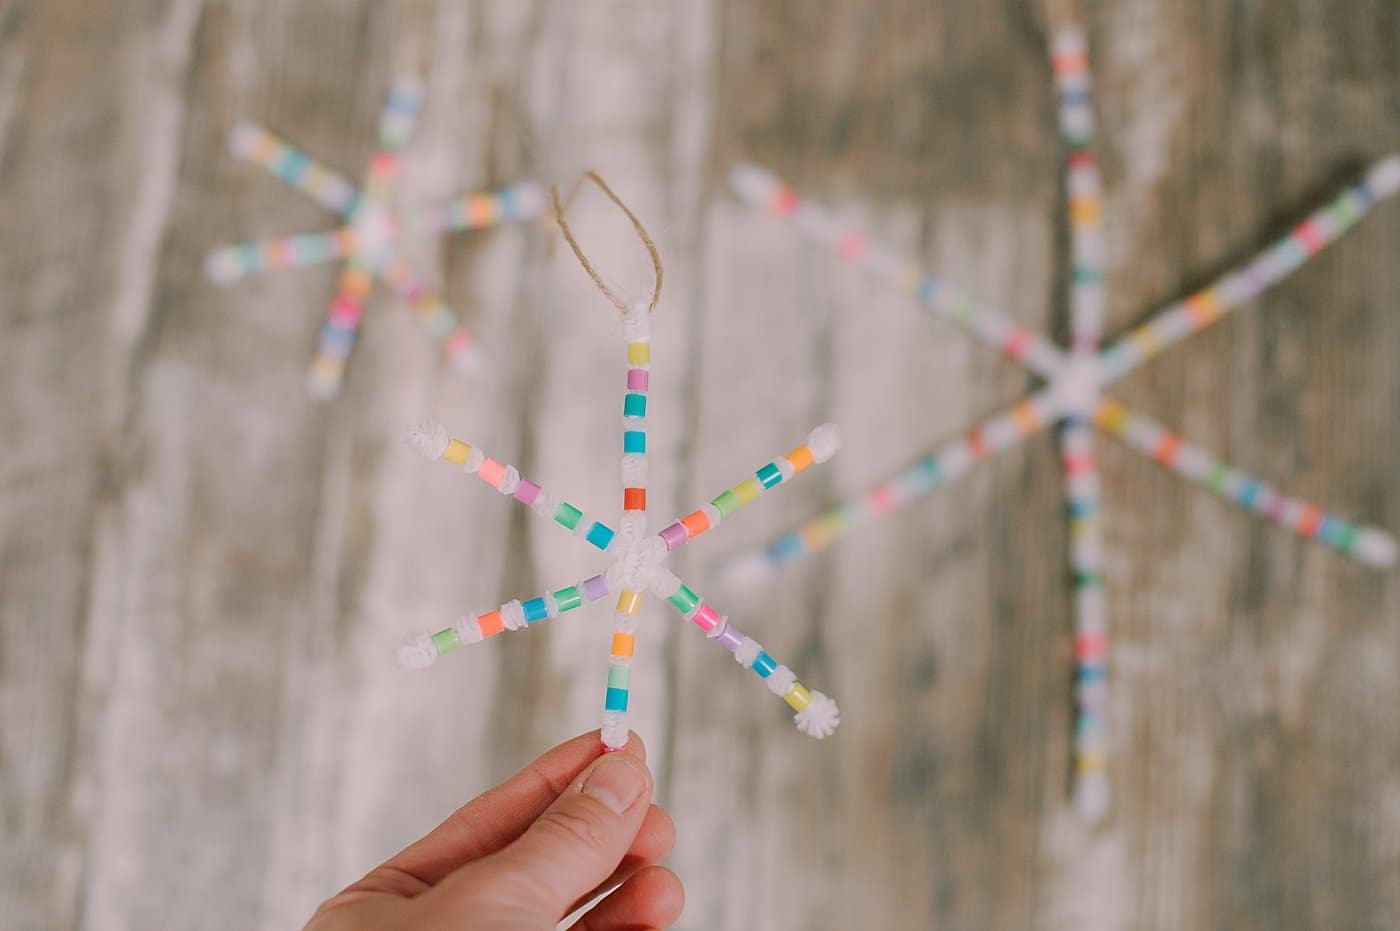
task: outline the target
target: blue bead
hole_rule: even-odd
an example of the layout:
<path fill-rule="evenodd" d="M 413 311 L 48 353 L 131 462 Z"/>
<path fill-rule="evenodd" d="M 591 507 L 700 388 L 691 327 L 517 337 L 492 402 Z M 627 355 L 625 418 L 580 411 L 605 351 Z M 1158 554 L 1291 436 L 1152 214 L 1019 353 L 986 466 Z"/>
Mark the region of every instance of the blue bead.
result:
<path fill-rule="evenodd" d="M 498 212 L 503 219 L 516 219 L 518 206 L 516 193 L 511 187 L 496 192 L 496 196 Z"/>
<path fill-rule="evenodd" d="M 776 564 L 791 561 L 801 556 L 804 548 L 800 537 L 796 534 L 789 534 L 773 542 L 767 549 L 769 561 Z"/>
<path fill-rule="evenodd" d="M 765 679 L 769 677 L 777 667 L 776 661 L 765 652 L 761 651 L 755 660 L 752 668 L 760 677 Z"/>
<path fill-rule="evenodd" d="M 773 463 L 769 463 L 758 470 L 756 476 L 766 490 L 771 488 L 782 482 L 782 474 L 777 465 Z"/>
<path fill-rule="evenodd" d="M 1077 669 L 1076 674 L 1077 681 L 1081 683 L 1087 683 L 1104 681 L 1106 678 L 1106 669 L 1102 666 L 1082 666 Z"/>
<path fill-rule="evenodd" d="M 309 168 L 309 159 L 305 155 L 291 150 L 287 150 L 280 161 L 278 171 L 282 178 L 289 182 L 294 183 L 298 182 Z"/>
<path fill-rule="evenodd" d="M 605 704 L 605 710 L 623 712 L 627 711 L 629 690 L 610 687 L 606 689 Z"/>
<path fill-rule="evenodd" d="M 531 623 L 546 618 L 548 614 L 547 606 L 544 597 L 538 597 L 523 602 L 522 606 L 527 623 Z"/>
<path fill-rule="evenodd" d="M 916 298 L 921 301 L 928 302 L 933 300 L 937 291 L 937 279 L 932 276 L 928 276 L 920 282 L 915 294 Z"/>
<path fill-rule="evenodd" d="M 615 533 L 612 529 L 596 521 L 589 530 L 586 536 L 586 540 L 600 550 L 605 550 L 613 538 Z"/>
<path fill-rule="evenodd" d="M 645 432 L 639 431 L 624 431 L 624 452 L 629 453 L 644 454 L 646 451 L 646 436 Z"/>
<path fill-rule="evenodd" d="M 1248 508 L 1254 507 L 1262 490 L 1261 483 L 1253 479 L 1249 479 L 1244 482 L 1238 496 L 1238 502 L 1242 505 Z"/>
<path fill-rule="evenodd" d="M 1080 518 L 1089 516 L 1095 513 L 1097 509 L 1093 502 L 1085 499 L 1074 499 L 1069 502 L 1069 512 L 1071 517 Z"/>

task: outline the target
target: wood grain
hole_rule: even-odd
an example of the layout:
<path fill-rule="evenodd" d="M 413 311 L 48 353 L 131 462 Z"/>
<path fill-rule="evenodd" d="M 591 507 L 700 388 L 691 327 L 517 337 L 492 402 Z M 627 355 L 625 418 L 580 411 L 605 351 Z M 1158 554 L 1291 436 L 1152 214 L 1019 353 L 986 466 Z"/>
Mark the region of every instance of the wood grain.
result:
<path fill-rule="evenodd" d="M 654 604 L 640 636 L 633 706 L 681 838 L 671 864 L 688 883 L 687 928 L 1387 928 L 1400 916 L 1400 578 L 1370 571 L 1236 511 L 1106 440 L 1103 447 L 1113 633 L 1115 811 L 1098 830 L 1076 821 L 1067 804 L 1070 649 L 1062 498 L 1053 439 L 1036 440 L 750 594 L 721 584 L 722 559 L 862 487 L 1030 387 L 1021 372 L 729 199 L 722 178 L 733 159 L 758 159 L 986 302 L 1062 340 L 1065 241 L 1043 6 L 1027 2 L 555 2 L 194 0 L 0 2 L 0 436 L 0 923 L 12 928 L 293 928 L 327 895 L 548 746 L 596 723 L 608 627 L 594 611 L 480 648 L 413 677 L 391 667 L 391 645 L 403 634 L 597 569 L 575 542 L 451 471 L 427 467 L 395 441 L 410 422 L 431 416 L 583 505 L 616 509 L 617 315 L 542 225 L 413 242 L 411 251 L 492 351 L 492 373 L 476 381 L 446 371 L 409 314 L 376 291 L 342 398 L 317 405 L 300 388 L 334 272 L 284 270 L 218 289 L 199 270 L 206 249 L 237 238 L 325 228 L 332 218 L 226 150 L 230 125 L 255 118 L 352 178 L 360 175 L 387 82 L 406 68 L 427 78 L 425 118 L 407 157 L 407 202 L 528 176 L 564 183 L 595 166 L 652 229 L 667 265 L 656 321 L 652 504 L 666 515 L 705 500 L 827 418 L 846 429 L 842 455 L 678 555 L 686 578 L 844 709 L 834 743 L 801 739 L 763 689 Z M 1110 332 L 1120 332 L 1285 228 L 1366 161 L 1400 145 L 1400 11 L 1391 0 L 1124 1 L 1088 4 L 1110 237 Z M 1132 375 L 1122 396 L 1232 461 L 1344 513 L 1400 529 L 1400 208 L 1391 203 L 1280 289 Z M 582 196 L 573 224 L 605 275 L 634 293 L 648 288 L 646 257 L 602 198 Z"/>

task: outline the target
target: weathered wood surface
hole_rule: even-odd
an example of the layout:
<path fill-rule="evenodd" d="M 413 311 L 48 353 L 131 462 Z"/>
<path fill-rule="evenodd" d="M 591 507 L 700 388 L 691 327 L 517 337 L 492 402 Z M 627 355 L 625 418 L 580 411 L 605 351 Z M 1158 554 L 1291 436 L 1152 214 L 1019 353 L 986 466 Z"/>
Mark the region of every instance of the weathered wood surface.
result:
<path fill-rule="evenodd" d="M 733 204 L 721 186 L 725 164 L 755 156 L 1020 319 L 1063 335 L 1058 157 L 1041 7 L 1027 2 L 305 2 L 10 0 L 0 13 L 0 688 L 0 923 L 9 928 L 282 928 L 458 803 L 596 718 L 608 633 L 597 612 L 483 647 L 414 677 L 391 668 L 388 649 L 401 634 L 593 568 L 586 552 L 477 485 L 420 462 L 394 442 L 408 422 L 433 415 L 591 507 L 614 507 L 619 349 L 614 315 L 544 229 L 462 234 L 415 248 L 494 353 L 496 377 L 474 385 L 444 371 L 409 315 L 377 293 L 343 398 L 318 406 L 300 388 L 333 273 L 284 271 L 218 290 L 199 273 L 204 250 L 237 237 L 324 228 L 325 213 L 226 152 L 229 125 L 254 117 L 341 170 L 359 174 L 387 80 L 406 67 L 429 77 L 425 124 L 408 155 L 407 200 L 528 175 L 564 180 L 596 165 L 658 234 L 668 269 L 655 349 L 653 502 L 665 513 L 710 495 L 825 417 L 844 423 L 849 447 L 832 463 L 681 555 L 686 572 L 810 680 L 843 700 L 844 726 L 833 743 L 801 739 L 766 692 L 654 606 L 643 636 L 633 702 L 681 835 L 673 865 L 688 883 L 687 928 L 1384 928 L 1400 920 L 1400 583 L 1260 524 L 1110 443 L 1103 444 L 1114 633 L 1115 812 L 1089 831 L 1067 809 L 1069 610 L 1061 497 L 1052 440 L 1036 440 L 748 597 L 719 586 L 719 559 L 865 484 L 1028 387 L 1016 369 Z M 1089 6 L 1107 187 L 1113 332 L 1265 241 L 1365 159 L 1400 146 L 1400 9 L 1390 0 L 1126 0 Z M 1132 377 L 1122 394 L 1242 465 L 1349 514 L 1400 529 L 1400 207 L 1391 204 L 1280 290 Z M 647 281 L 640 253 L 600 200 L 584 198 L 577 223 L 604 269 L 638 291 Z"/>

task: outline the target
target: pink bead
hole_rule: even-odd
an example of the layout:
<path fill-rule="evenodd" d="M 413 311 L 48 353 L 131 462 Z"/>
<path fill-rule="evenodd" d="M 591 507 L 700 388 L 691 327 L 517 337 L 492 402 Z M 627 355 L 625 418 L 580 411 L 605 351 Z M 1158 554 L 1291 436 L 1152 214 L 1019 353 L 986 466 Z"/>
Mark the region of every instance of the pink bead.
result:
<path fill-rule="evenodd" d="M 540 486 L 522 477 L 518 486 L 513 495 L 518 501 L 528 506 L 532 505 L 537 498 L 541 490 Z"/>
<path fill-rule="evenodd" d="M 649 371 L 644 369 L 637 369 L 633 368 L 628 370 L 627 377 L 627 386 L 629 390 L 647 391 L 649 387 Z"/>
<path fill-rule="evenodd" d="M 711 631 L 718 625 L 720 618 L 716 611 L 707 603 L 702 602 L 694 615 L 690 620 L 707 633 Z"/>

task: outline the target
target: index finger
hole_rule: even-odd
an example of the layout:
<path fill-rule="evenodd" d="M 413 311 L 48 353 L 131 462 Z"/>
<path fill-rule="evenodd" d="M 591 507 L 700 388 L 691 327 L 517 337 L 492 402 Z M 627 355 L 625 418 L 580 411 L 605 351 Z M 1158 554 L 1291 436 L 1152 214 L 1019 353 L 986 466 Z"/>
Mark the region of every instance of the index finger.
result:
<path fill-rule="evenodd" d="M 599 732 L 595 730 L 570 740 L 545 753 L 508 780 L 462 806 L 429 833 L 394 856 L 378 869 L 406 874 L 430 887 L 465 864 L 502 849 L 521 835 L 555 800 L 586 767 L 601 755 L 603 749 Z M 639 737 L 632 733 L 625 751 L 645 757 L 645 749 Z"/>

